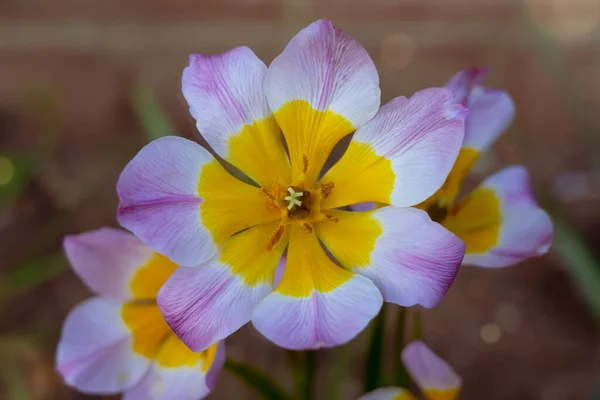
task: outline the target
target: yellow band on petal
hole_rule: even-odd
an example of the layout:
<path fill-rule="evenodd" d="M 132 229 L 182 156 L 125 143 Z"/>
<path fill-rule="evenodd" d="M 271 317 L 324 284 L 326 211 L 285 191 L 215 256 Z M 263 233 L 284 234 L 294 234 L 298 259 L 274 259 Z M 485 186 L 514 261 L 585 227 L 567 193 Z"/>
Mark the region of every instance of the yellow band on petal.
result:
<path fill-rule="evenodd" d="M 234 177 L 225 170 L 218 161 L 214 160 L 203 167 L 200 177 L 198 188 L 199 196 L 204 199 L 201 208 L 201 217 L 203 225 L 208 229 L 217 245 L 221 245 L 232 235 L 253 226 L 279 219 L 281 215 L 279 211 L 269 207 L 268 203 L 260 193 L 259 188 L 245 183 Z"/>
<path fill-rule="evenodd" d="M 273 117 L 268 117 L 245 126 L 239 134 L 229 139 L 229 145 L 228 160 L 264 188 L 269 188 L 275 184 L 284 185 L 291 181 L 290 164 L 284 149 L 278 125 Z"/>
<path fill-rule="evenodd" d="M 331 211 L 331 215 L 337 219 L 336 222 L 328 221 L 323 221 L 316 225 L 316 230 L 317 234 L 324 244 L 344 267 L 351 268 L 359 268 L 363 266 L 371 265 L 371 254 L 374 249 L 378 237 L 383 233 L 383 229 L 379 221 L 374 218 L 372 213 L 366 212 Z"/>
<path fill-rule="evenodd" d="M 233 236 L 223 247 L 219 261 L 230 266 L 232 273 L 241 277 L 246 285 L 251 286 L 255 286 L 259 284 L 272 284 L 276 267 L 288 242 L 289 229 L 284 229 L 278 240 L 268 252 L 267 248 L 273 233 L 278 230 L 279 222 L 267 224 L 256 226 L 238 234 Z"/>
<path fill-rule="evenodd" d="M 451 205 L 456 199 L 459 194 L 462 185 L 466 176 L 473 166 L 479 157 L 480 152 L 473 148 L 462 147 L 453 167 L 442 187 L 434 194 L 416 207 L 429 211 L 432 206 L 436 206 L 441 208 L 445 208 Z"/>
<path fill-rule="evenodd" d="M 321 209 L 331 209 L 367 201 L 379 202 L 389 204 L 391 195 L 394 188 L 395 176 L 390 160 L 376 154 L 371 145 L 364 142 L 359 142 L 352 140 L 344 156 L 323 177 L 322 182 L 333 182 L 335 186 L 328 198 L 324 199 L 321 205 Z"/>
<path fill-rule="evenodd" d="M 202 362 L 201 369 L 204 372 L 208 371 L 214 360 L 217 348 L 217 344 L 214 344 L 207 349 L 201 352 L 193 352 L 172 332 L 162 346 L 156 360 L 159 366 L 167 368 L 177 368 L 185 366 L 192 368 Z"/>
<path fill-rule="evenodd" d="M 316 181 L 325 162 L 336 144 L 345 136 L 351 133 L 354 129 L 351 123 L 342 116 L 329 110 L 323 111 L 315 110 L 306 100 L 293 100 L 282 106 L 275 114 L 278 123 L 285 137 L 289 149 L 292 168 L 292 184 L 304 183 L 308 186 L 312 186 Z"/>
<path fill-rule="evenodd" d="M 136 271 L 130 283 L 130 287 L 133 297 L 138 300 L 150 299 L 154 300 L 159 291 L 162 286 L 175 270 L 178 266 L 166 257 L 157 253 L 153 254 L 146 264 Z"/>
<path fill-rule="evenodd" d="M 459 389 L 447 389 L 443 390 L 437 389 L 427 389 L 423 390 L 423 394 L 426 400 L 453 400 L 457 398 L 459 394 Z"/>
<path fill-rule="evenodd" d="M 403 391 L 392 399 L 393 400 L 416 400 L 416 397 L 412 395 L 409 391 L 405 390 L 401 390 Z"/>
<path fill-rule="evenodd" d="M 285 271 L 281 281 L 275 290 L 282 294 L 295 297 L 307 297 L 314 291 L 329 292 L 339 287 L 353 277 L 352 273 L 333 263 L 323 250 L 315 234 L 309 232 L 301 227 L 292 226 L 290 236 L 290 242 Z"/>
<path fill-rule="evenodd" d="M 493 247 L 498 243 L 502 220 L 501 209 L 501 201 L 493 190 L 488 188 L 481 188 L 475 190 L 455 205 L 451 207 L 445 220 L 441 222 L 443 226 L 456 235 L 466 243 L 466 253 L 484 253 Z"/>
<path fill-rule="evenodd" d="M 171 333 L 163 344 L 156 360 L 161 367 L 174 368 L 184 366 L 193 367 L 201 361 L 205 357 L 204 352 L 198 352 L 196 353 L 192 351 L 173 333 Z"/>
<path fill-rule="evenodd" d="M 121 316 L 126 326 L 131 330 L 133 339 L 133 351 L 150 359 L 154 359 L 157 355 L 161 347 L 171 330 L 165 321 L 157 305 L 155 304 L 141 304 L 129 302 L 124 304 L 121 312 Z"/>

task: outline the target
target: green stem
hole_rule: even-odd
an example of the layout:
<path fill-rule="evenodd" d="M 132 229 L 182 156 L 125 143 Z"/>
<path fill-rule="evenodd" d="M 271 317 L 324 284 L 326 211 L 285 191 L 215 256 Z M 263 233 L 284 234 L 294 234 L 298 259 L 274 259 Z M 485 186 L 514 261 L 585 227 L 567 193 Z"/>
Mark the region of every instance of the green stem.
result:
<path fill-rule="evenodd" d="M 305 362 L 304 367 L 303 384 L 300 399 L 303 400 L 309 400 L 313 399 L 314 386 L 316 366 L 316 351 L 304 351 L 304 360 Z"/>
<path fill-rule="evenodd" d="M 293 398 L 268 375 L 264 372 L 242 363 L 229 360 L 227 360 L 225 364 L 225 368 L 247 384 L 251 388 L 265 399 L 270 400 L 290 400 Z"/>
<path fill-rule="evenodd" d="M 422 338 L 422 330 L 421 311 L 416 308 L 413 308 L 412 313 L 412 334 L 411 341 L 416 340 Z"/>
<path fill-rule="evenodd" d="M 383 341 L 385 322 L 385 307 L 383 307 L 375 320 L 373 325 L 371 341 L 367 358 L 365 382 L 365 392 L 371 391 L 378 387 L 378 384 L 380 380 L 381 370 L 381 357 L 383 346 Z"/>
<path fill-rule="evenodd" d="M 410 383 L 410 378 L 408 373 L 401 360 L 400 356 L 405 344 L 406 320 L 408 311 L 405 307 L 400 307 L 397 318 L 394 336 L 393 357 L 393 375 L 391 385 L 405 387 Z"/>
<path fill-rule="evenodd" d="M 346 386 L 346 378 L 352 365 L 350 348 L 347 344 L 327 351 L 326 355 L 327 361 L 327 368 L 325 372 L 325 377 L 324 381 L 330 383 L 327 386 L 324 398 L 328 400 L 337 400 L 344 397 Z"/>

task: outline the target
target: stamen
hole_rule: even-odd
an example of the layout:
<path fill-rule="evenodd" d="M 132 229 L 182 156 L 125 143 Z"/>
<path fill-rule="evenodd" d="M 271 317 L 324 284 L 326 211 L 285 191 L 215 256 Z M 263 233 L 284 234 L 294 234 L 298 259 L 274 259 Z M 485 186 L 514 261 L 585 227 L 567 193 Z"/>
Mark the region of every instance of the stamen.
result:
<path fill-rule="evenodd" d="M 307 223 L 304 223 L 303 226 L 305 229 L 309 234 L 313 232 L 313 230 L 311 226 Z"/>
<path fill-rule="evenodd" d="M 303 156 L 303 173 L 307 174 L 308 164 L 308 159 L 306 155 L 304 153 Z"/>
<path fill-rule="evenodd" d="M 332 222 L 337 223 L 338 221 L 338 217 L 332 216 L 334 215 L 327 214 L 325 215 L 328 220 Z"/>
<path fill-rule="evenodd" d="M 279 225 L 275 232 L 272 235 L 267 245 L 266 250 L 269 252 L 273 249 L 274 245 L 279 241 L 284 231 L 284 227 L 283 225 Z"/>
<path fill-rule="evenodd" d="M 260 191 L 260 194 L 271 199 L 272 200 L 274 200 L 274 197 L 270 194 L 263 188 L 260 188 L 259 193 Z"/>
<path fill-rule="evenodd" d="M 332 190 L 334 187 L 334 182 L 331 182 L 331 181 L 324 184 L 321 184 L 321 194 L 323 198 L 328 198 L 331 194 Z"/>

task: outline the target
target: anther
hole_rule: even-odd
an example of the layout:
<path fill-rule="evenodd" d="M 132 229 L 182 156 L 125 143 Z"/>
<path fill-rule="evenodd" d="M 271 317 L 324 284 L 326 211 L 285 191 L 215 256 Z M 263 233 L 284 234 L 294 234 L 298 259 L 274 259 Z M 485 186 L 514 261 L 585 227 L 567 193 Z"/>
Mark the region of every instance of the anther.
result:
<path fill-rule="evenodd" d="M 332 215 L 328 214 L 325 215 L 326 217 L 329 221 L 337 223 L 338 222 L 338 218 Z"/>
<path fill-rule="evenodd" d="M 334 187 L 334 182 L 331 182 L 331 181 L 320 185 L 322 186 L 321 187 L 321 194 L 323 198 L 328 198 L 331 194 L 332 190 Z"/>
<path fill-rule="evenodd" d="M 304 228 L 309 234 L 313 232 L 313 230 L 309 223 L 304 223 L 303 226 Z"/>
<path fill-rule="evenodd" d="M 278 227 L 272 235 L 267 245 L 266 250 L 269 252 L 273 249 L 274 245 L 280 240 L 282 235 L 284 231 L 284 227 L 283 225 L 279 225 Z"/>
<path fill-rule="evenodd" d="M 303 156 L 303 173 L 305 174 L 307 173 L 308 165 L 308 158 L 304 153 Z"/>

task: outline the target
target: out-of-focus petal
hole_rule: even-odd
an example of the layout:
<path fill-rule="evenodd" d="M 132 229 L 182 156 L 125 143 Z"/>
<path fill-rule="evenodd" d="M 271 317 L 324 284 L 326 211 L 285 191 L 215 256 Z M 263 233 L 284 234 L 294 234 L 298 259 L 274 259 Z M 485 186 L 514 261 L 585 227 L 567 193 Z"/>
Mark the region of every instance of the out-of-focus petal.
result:
<path fill-rule="evenodd" d="M 163 400 L 184 399 L 197 400 L 205 398 L 214 387 L 218 375 L 221 371 L 224 364 L 225 356 L 223 343 L 214 344 L 205 351 L 194 353 L 172 333 L 162 346 L 155 363 L 150 371 L 138 385 L 125 393 L 123 400 Z"/>
<path fill-rule="evenodd" d="M 449 90 L 440 88 L 431 88 L 416 93 L 410 99 L 399 97 L 384 105 L 373 119 L 357 130 L 347 150 L 340 160 L 325 175 L 321 181 L 335 183 L 330 196 L 323 200 L 321 208 L 328 209 L 364 202 L 380 202 L 401 207 L 412 206 L 425 200 L 441 187 L 456 160 L 463 139 L 465 118 L 467 113 L 463 107 L 454 102 L 452 94 Z"/>
<path fill-rule="evenodd" d="M 337 142 L 373 117 L 380 104 L 379 78 L 375 66 L 364 48 L 354 39 L 335 27 L 329 20 L 318 20 L 299 32 L 290 42 L 283 52 L 272 62 L 267 73 L 266 90 L 269 105 L 287 141 L 292 167 L 292 179 L 295 184 L 302 180 L 309 186 L 315 182 L 327 158 Z"/>
<path fill-rule="evenodd" d="M 500 267 L 512 265 L 528 258 L 545 254 L 551 245 L 553 228 L 550 218 L 537 204 L 534 198 L 527 171 L 523 166 L 510 166 L 489 177 L 475 190 L 464 198 L 451 209 L 447 218 L 443 221 L 444 226 L 465 241 L 467 247 L 464 263 L 485 267 Z"/>
<path fill-rule="evenodd" d="M 204 350 L 214 343 L 225 338 L 249 321 L 255 306 L 271 292 L 276 268 L 287 243 L 287 232 L 283 232 L 279 240 L 270 251 L 266 250 L 270 240 L 277 228 L 276 223 L 258 226 L 247 230 L 232 237 L 224 246 L 218 259 L 212 260 L 192 268 L 179 268 L 161 289 L 158 296 L 158 303 L 168 323 L 178 336 L 194 351 Z"/>
<path fill-rule="evenodd" d="M 131 286 L 131 281 L 139 269 L 148 263 L 153 257 L 153 252 L 133 235 L 120 229 L 105 227 L 99 229 L 65 237 L 63 244 L 66 255 L 74 270 L 77 274 L 93 292 L 106 296 L 126 300 L 134 297 Z"/>
<path fill-rule="evenodd" d="M 435 354 L 424 342 L 419 340 L 410 343 L 405 347 L 401 355 L 403 363 L 419 388 L 422 392 L 426 400 L 455 400 L 458 396 L 462 383 L 460 378 L 448 363 Z"/>
<path fill-rule="evenodd" d="M 429 211 L 433 207 L 444 208 L 449 206 L 454 203 L 460 192 L 464 180 L 479 156 L 479 152 L 471 148 L 462 147 L 456 161 L 446 180 L 436 193 L 420 204 L 416 207 Z"/>
<path fill-rule="evenodd" d="M 168 330 L 156 306 L 146 305 L 147 309 L 140 312 L 131 308 L 133 305 L 100 297 L 96 297 L 88 300 L 75 307 L 68 316 L 64 324 L 57 351 L 56 367 L 66 383 L 85 393 L 112 394 L 119 393 L 137 384 L 147 372 Z"/>
<path fill-rule="evenodd" d="M 446 87 L 454 92 L 456 101 L 466 106 L 469 110 L 469 117 L 467 118 L 463 146 L 474 150 L 478 152 L 482 152 L 488 149 L 508 127 L 514 118 L 515 114 L 515 105 L 509 94 L 502 90 L 486 88 L 481 85 L 489 72 L 488 68 L 471 68 L 459 72 L 449 82 Z"/>
<path fill-rule="evenodd" d="M 335 346 L 348 342 L 364 329 L 371 319 L 376 316 L 382 306 L 382 297 L 376 286 L 368 279 L 360 275 L 354 274 L 334 264 L 321 247 L 315 234 L 306 231 L 300 227 L 292 227 L 285 271 L 282 279 L 275 291 L 266 297 L 255 309 L 252 318 L 253 325 L 270 340 L 282 347 L 290 349 L 315 349 Z"/>
<path fill-rule="evenodd" d="M 433 307 L 443 298 L 454 280 L 464 255 L 465 245 L 460 239 L 438 224 L 432 221 L 424 211 L 412 208 L 398 208 L 389 206 L 370 212 L 333 211 L 331 214 L 337 221 L 324 221 L 316 226 L 317 234 L 331 254 L 346 268 L 371 279 L 381 291 L 385 301 L 391 302 L 404 306 L 422 305 L 426 307 Z"/>
<path fill-rule="evenodd" d="M 154 250 L 165 255 L 182 266 L 196 265 L 209 259 L 216 254 L 217 248 L 231 235 L 251 226 L 276 218 L 257 188 L 241 182 L 226 172 L 220 164 L 204 149 L 196 143 L 179 137 L 166 137 L 154 141 L 144 147 L 125 168 L 117 185 L 120 201 L 118 213 L 119 222 Z"/>
<path fill-rule="evenodd" d="M 196 120 L 198 129 L 215 151 L 222 157 L 234 165 L 263 187 L 269 188 L 275 183 L 288 184 L 290 179 L 290 166 L 282 143 L 279 129 L 269 110 L 263 84 L 267 69 L 264 63 L 247 47 L 239 47 L 218 55 L 207 55 L 195 54 L 190 56 L 190 62 L 183 72 L 182 87 L 183 93 L 190 107 L 190 112 Z"/>
<path fill-rule="evenodd" d="M 385 388 L 380 388 L 370 392 L 360 397 L 358 400 L 417 400 L 409 391 L 399 387 L 387 387 Z"/>

